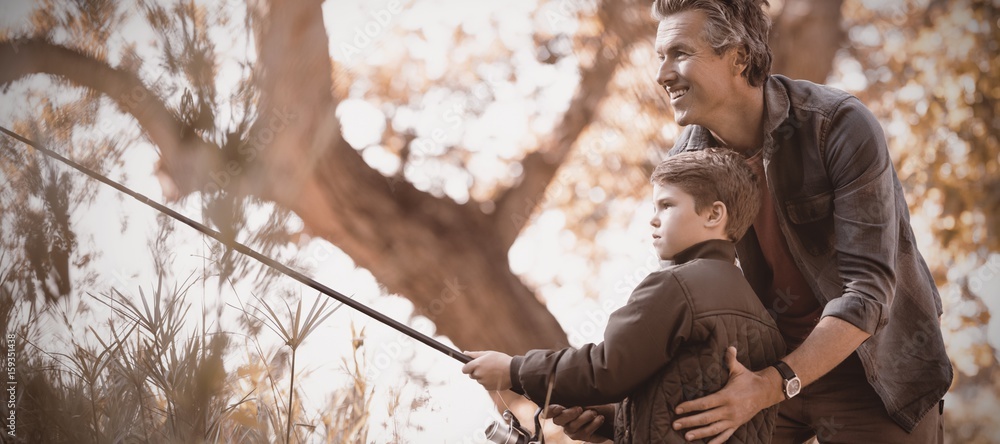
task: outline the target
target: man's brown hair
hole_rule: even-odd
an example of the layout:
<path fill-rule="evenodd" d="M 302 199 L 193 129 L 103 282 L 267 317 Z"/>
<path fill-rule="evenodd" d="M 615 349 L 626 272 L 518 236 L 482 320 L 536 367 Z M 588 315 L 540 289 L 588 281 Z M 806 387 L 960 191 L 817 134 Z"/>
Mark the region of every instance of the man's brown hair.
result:
<path fill-rule="evenodd" d="M 771 23 L 770 18 L 764 8 L 769 6 L 768 0 L 654 0 L 652 7 L 652 16 L 659 22 L 671 15 L 690 10 L 703 11 L 707 17 L 703 37 L 719 56 L 732 47 L 742 49 L 747 65 L 742 74 L 751 86 L 757 87 L 762 86 L 770 72 L 772 61 L 772 53 L 767 41 Z"/>
<path fill-rule="evenodd" d="M 745 159 L 731 150 L 716 148 L 709 148 L 704 150 L 680 153 L 670 157 L 659 164 L 652 173 L 650 180 L 653 184 L 675 186 L 694 197 L 695 211 L 700 214 L 718 200 L 726 206 L 728 215 L 725 230 L 729 239 L 735 242 L 743 236 L 756 218 L 760 205 L 760 200 L 757 177 L 746 163 Z"/>

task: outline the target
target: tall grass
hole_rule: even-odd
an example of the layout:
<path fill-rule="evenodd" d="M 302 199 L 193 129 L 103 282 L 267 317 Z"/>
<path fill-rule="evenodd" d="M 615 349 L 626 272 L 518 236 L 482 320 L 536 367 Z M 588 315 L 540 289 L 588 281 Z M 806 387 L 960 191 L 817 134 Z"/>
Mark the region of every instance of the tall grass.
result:
<path fill-rule="evenodd" d="M 300 346 L 336 309 L 318 300 L 305 312 L 301 300 L 293 305 L 275 298 L 255 297 L 257 306 L 242 310 L 245 317 L 268 326 L 268 330 L 223 331 L 204 311 L 196 326 L 189 315 L 194 278 L 168 286 L 163 279 L 131 296 L 114 289 L 105 294 L 87 296 L 90 302 L 110 308 L 113 315 L 105 325 L 89 325 L 86 337 L 74 338 L 59 347 L 40 344 L 41 331 L 28 323 L 15 324 L 26 317 L 27 304 L 18 304 L 18 288 L 0 272 L 0 318 L 4 319 L 5 332 L 18 335 L 17 368 L 18 372 L 17 437 L 4 436 L 3 442 L 68 442 L 77 443 L 100 442 L 186 443 L 207 442 L 364 442 L 371 394 L 365 387 L 358 343 L 353 346 L 353 383 L 332 393 L 328 407 L 307 413 L 297 395 L 296 356 Z M 262 345 L 271 333 L 277 334 L 284 345 L 266 353 Z M 61 318 L 51 314 L 45 328 L 50 328 Z M 232 368 L 226 368 L 226 362 L 243 361 Z M 275 310 L 273 306 L 283 302 L 285 310 Z M 243 337 L 244 347 L 237 346 Z M 0 410 L 6 416 L 5 405 Z"/>
<path fill-rule="evenodd" d="M 269 328 L 272 332 L 276 334 L 290 350 L 290 374 L 288 386 L 288 401 L 286 406 L 284 442 L 290 443 L 295 415 L 295 391 L 296 358 L 299 347 L 308 336 L 313 333 L 320 324 L 342 306 L 330 307 L 330 300 L 319 295 L 304 319 L 302 315 L 302 300 L 298 301 L 293 315 L 291 307 L 285 302 L 285 308 L 288 315 L 287 320 L 282 316 L 265 300 L 254 296 L 259 304 L 253 309 L 248 311 L 242 304 L 239 308 L 245 317 L 250 318 Z M 269 371 L 268 376 L 273 390 L 275 385 Z M 263 353 L 257 354 L 263 359 Z M 257 348 L 259 352 L 259 343 Z"/>

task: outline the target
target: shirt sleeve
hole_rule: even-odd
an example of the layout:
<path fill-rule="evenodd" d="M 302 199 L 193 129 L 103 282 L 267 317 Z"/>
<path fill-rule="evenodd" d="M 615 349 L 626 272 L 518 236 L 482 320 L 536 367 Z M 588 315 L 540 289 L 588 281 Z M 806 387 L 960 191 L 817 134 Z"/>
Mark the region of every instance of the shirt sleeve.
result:
<path fill-rule="evenodd" d="M 651 273 L 632 293 L 627 303 L 610 315 L 603 342 L 599 344 L 588 344 L 578 349 L 570 348 L 557 351 L 549 350 L 532 350 L 522 357 L 516 357 L 510 362 L 513 389 L 524 394 L 537 403 L 544 403 L 549 372 L 555 366 L 556 370 L 551 402 L 569 406 L 581 406 L 605 404 L 621 401 L 634 389 L 669 362 L 679 346 L 690 337 L 693 326 L 693 316 L 687 296 L 670 270 Z"/>
<path fill-rule="evenodd" d="M 899 224 L 896 199 L 903 199 L 881 127 L 874 115 L 857 99 L 852 97 L 844 101 L 833 115 L 825 135 L 824 155 L 834 191 L 834 229 L 836 236 L 837 263 L 838 273 L 843 282 L 842 295 L 828 302 L 823 311 L 823 316 L 833 316 L 843 320 L 870 334 L 874 334 L 887 320 L 887 305 L 891 303 L 895 288 L 895 263 Z"/>

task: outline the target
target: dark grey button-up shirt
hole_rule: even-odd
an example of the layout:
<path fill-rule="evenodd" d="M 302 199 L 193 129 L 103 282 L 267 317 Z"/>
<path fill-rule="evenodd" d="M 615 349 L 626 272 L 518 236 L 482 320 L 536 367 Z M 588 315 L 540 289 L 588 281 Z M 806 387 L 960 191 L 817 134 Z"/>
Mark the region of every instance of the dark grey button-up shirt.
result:
<path fill-rule="evenodd" d="M 774 75 L 764 84 L 765 118 L 764 168 L 781 229 L 796 263 L 824 308 L 823 316 L 835 316 L 873 335 L 857 349 L 870 383 L 878 393 L 893 419 L 908 431 L 946 394 L 954 374 L 945 349 L 940 328 L 941 300 L 928 267 L 916 247 L 903 191 L 889 155 L 884 135 L 878 120 L 857 98 L 836 89 Z M 749 232 L 736 246 L 745 276 L 759 295 L 766 291 L 770 273 L 754 234 Z M 691 124 L 679 137 L 670 154 L 716 146 L 717 142 L 706 128 Z"/>

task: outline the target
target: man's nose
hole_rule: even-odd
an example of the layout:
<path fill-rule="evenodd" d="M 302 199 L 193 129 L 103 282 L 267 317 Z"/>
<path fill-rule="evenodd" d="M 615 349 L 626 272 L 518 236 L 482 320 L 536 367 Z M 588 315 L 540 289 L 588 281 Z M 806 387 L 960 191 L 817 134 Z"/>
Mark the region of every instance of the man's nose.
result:
<path fill-rule="evenodd" d="M 676 80 L 676 71 L 673 63 L 668 60 L 661 61 L 656 77 L 656 81 L 659 86 L 665 88 Z"/>

